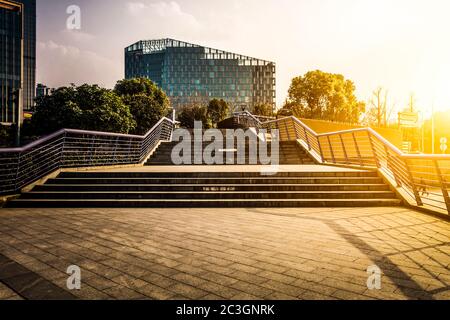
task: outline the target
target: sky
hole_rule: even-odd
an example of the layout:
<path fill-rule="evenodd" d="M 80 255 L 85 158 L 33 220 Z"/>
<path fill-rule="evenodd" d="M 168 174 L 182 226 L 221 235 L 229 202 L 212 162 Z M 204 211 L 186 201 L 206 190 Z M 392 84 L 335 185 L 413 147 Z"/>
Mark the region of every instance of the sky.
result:
<path fill-rule="evenodd" d="M 38 14 L 37 81 L 53 87 L 71 84 L 93 83 L 112 88 L 116 81 L 124 77 L 124 47 L 143 39 L 172 38 L 277 62 L 277 106 L 283 105 L 292 78 L 317 69 L 328 72 L 339 73 L 355 82 L 358 98 L 367 102 L 376 88 L 381 86 L 389 90 L 389 103 L 399 109 L 406 107 L 411 93 L 415 94 L 416 104 L 427 118 L 433 105 L 436 110 L 450 110 L 450 1 L 444 0 L 167 0 L 37 0 Z M 81 30 L 71 30 L 67 28 L 67 7 L 77 5 L 81 10 Z"/>

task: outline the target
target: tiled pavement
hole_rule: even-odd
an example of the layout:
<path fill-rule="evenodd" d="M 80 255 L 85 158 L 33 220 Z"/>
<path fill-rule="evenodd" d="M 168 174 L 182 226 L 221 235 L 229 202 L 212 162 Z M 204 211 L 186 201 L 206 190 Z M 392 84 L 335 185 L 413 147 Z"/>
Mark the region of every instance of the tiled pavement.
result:
<path fill-rule="evenodd" d="M 71 264 L 82 268 L 82 289 L 71 293 L 81 299 L 374 299 L 450 299 L 450 223 L 402 207 L 398 208 L 294 209 L 38 209 L 0 209 L 0 254 L 66 291 L 67 269 Z M 372 291 L 367 288 L 367 267 L 376 264 L 383 272 L 381 291 Z M 22 294 L 17 294 L 0 279 L 0 299 L 16 299 L 27 298 Z"/>

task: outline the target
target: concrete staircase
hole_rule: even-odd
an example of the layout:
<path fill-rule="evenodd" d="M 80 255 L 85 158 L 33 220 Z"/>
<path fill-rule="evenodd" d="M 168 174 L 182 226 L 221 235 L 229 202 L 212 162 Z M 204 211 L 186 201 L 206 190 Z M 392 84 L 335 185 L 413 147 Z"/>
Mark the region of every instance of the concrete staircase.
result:
<path fill-rule="evenodd" d="M 314 164 L 314 161 L 309 156 L 304 149 L 299 146 L 297 142 L 293 141 L 294 142 L 280 142 L 279 151 L 279 165 L 301 165 Z M 161 144 L 146 164 L 148 166 L 168 166 L 173 165 L 171 157 L 173 148 L 179 143 L 177 142 L 168 142 Z M 248 158 L 249 147 L 247 143 L 246 148 L 246 164 L 249 164 Z M 270 156 L 271 145 L 269 141 L 268 146 L 269 154 Z M 191 163 L 194 164 L 194 152 L 191 158 Z M 204 148 L 210 143 L 206 143 L 202 146 Z M 193 144 L 191 148 L 191 150 L 194 150 Z M 201 165 L 205 165 L 204 161 Z"/>
<path fill-rule="evenodd" d="M 174 172 L 158 173 L 148 170 L 140 172 L 63 172 L 57 178 L 48 180 L 45 184 L 34 187 L 31 192 L 24 193 L 17 199 L 8 203 L 8 207 L 34 208 L 39 207 L 79 208 L 88 207 L 159 208 L 176 207 L 347 207 L 396 206 L 401 204 L 396 196 L 377 174 L 371 171 L 336 170 L 326 166 L 324 171 L 317 170 L 297 172 L 281 172 L 272 176 L 265 176 L 258 172 L 249 172 L 248 167 L 242 172 Z"/>

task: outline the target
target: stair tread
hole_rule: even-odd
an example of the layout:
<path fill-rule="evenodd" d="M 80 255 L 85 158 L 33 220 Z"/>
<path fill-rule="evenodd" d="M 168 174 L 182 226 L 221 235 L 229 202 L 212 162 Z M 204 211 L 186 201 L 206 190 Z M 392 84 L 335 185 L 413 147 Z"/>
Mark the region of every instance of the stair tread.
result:
<path fill-rule="evenodd" d="M 25 199 L 19 198 L 11 201 L 12 202 L 62 202 L 66 201 L 85 202 L 112 202 L 110 201 L 119 202 L 137 202 L 135 201 L 144 202 L 263 202 L 267 201 L 288 202 L 357 202 L 396 202 L 400 203 L 401 201 L 397 199 L 372 198 L 366 199 L 335 199 L 331 198 L 325 199 Z"/>
<path fill-rule="evenodd" d="M 215 186 L 219 187 L 223 187 L 228 186 L 232 187 L 239 186 L 247 187 L 258 186 L 274 186 L 287 187 L 302 186 L 300 187 L 318 186 L 318 184 L 233 184 L 225 185 L 221 184 Z M 102 186 L 106 186 L 129 187 L 133 186 L 140 187 L 164 187 L 169 186 L 166 184 L 102 184 Z M 332 184 L 320 184 L 321 187 L 333 187 L 337 186 L 341 187 L 356 186 L 354 187 L 379 186 L 387 186 L 384 184 L 338 184 L 340 185 Z M 87 184 L 53 184 L 49 183 L 41 186 L 66 187 L 95 186 L 99 185 Z M 196 187 L 201 186 L 201 184 L 177 184 L 176 187 Z M 214 185 L 208 183 L 208 187 L 213 187 Z"/>
<path fill-rule="evenodd" d="M 368 193 L 373 194 L 393 194 L 393 191 L 265 191 L 264 194 L 364 194 Z M 260 194 L 260 191 L 216 191 L 174 191 L 168 192 L 171 194 L 234 194 Z M 91 191 L 88 193 L 95 194 L 109 193 L 114 194 L 167 194 L 168 191 L 106 191 Z M 84 191 L 32 191 L 27 193 L 30 194 L 84 194 Z"/>

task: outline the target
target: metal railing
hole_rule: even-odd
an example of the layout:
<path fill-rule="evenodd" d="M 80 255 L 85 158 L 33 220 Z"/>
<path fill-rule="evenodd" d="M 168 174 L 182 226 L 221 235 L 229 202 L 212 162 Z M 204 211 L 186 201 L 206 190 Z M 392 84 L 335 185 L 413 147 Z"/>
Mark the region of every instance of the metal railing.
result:
<path fill-rule="evenodd" d="M 0 149 L 0 194 L 13 194 L 18 192 L 26 186 L 60 169 L 65 168 L 91 167 L 136 164 L 142 163 L 161 141 L 170 141 L 174 127 L 174 122 L 167 118 L 163 118 L 144 136 L 66 129 L 61 130 L 49 136 L 36 141 L 22 148 Z"/>
<path fill-rule="evenodd" d="M 411 204 L 450 214 L 450 200 L 449 196 L 450 182 L 450 155 L 415 155 L 405 154 L 371 128 L 364 128 L 320 134 L 316 132 L 294 116 L 266 122 L 261 122 L 247 113 L 240 113 L 241 122 L 243 117 L 248 117 L 253 126 L 265 129 L 279 129 L 281 141 L 298 141 L 318 163 L 340 165 L 365 168 L 375 168 L 393 183 L 406 200 Z"/>

